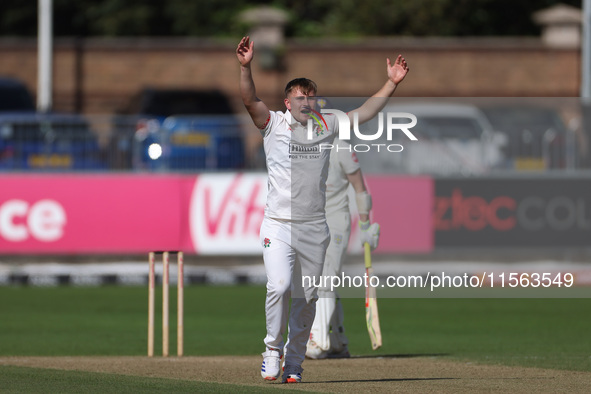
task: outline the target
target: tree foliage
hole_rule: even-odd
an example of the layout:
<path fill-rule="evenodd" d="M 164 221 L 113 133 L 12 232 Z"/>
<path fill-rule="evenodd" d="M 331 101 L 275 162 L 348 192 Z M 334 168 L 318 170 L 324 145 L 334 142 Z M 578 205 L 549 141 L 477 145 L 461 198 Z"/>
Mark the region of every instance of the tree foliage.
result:
<path fill-rule="evenodd" d="M 581 7 L 582 0 L 369 0 L 365 1 L 345 0 L 260 0 L 256 1 L 232 0 L 54 0 L 54 31 L 57 36 L 235 36 L 245 33 L 245 26 L 240 23 L 238 16 L 245 9 L 259 5 L 270 5 L 286 10 L 291 18 L 286 30 L 289 36 L 305 37 L 405 35 L 410 36 L 477 36 L 538 35 L 539 29 L 532 20 L 532 12 L 560 3 Z M 37 1 L 1 0 L 0 5 L 0 36 L 35 36 L 37 32 Z"/>

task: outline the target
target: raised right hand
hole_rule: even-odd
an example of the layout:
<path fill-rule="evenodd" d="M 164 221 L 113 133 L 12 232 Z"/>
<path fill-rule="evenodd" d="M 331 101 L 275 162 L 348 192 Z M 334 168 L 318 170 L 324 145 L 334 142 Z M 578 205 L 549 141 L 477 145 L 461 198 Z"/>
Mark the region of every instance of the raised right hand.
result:
<path fill-rule="evenodd" d="M 249 36 L 245 36 L 247 37 L 243 37 L 238 45 L 236 52 L 239 61 L 242 66 L 248 66 L 253 59 L 254 51 L 254 42 L 251 42 Z"/>

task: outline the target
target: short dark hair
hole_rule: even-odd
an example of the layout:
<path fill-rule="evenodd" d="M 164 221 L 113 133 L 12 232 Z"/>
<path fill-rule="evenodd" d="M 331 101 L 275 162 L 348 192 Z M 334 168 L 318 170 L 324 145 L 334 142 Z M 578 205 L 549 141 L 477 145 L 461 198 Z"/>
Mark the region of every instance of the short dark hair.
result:
<path fill-rule="evenodd" d="M 297 78 L 292 80 L 286 85 L 285 92 L 285 97 L 287 97 L 290 92 L 295 88 L 300 88 L 302 92 L 306 95 L 312 93 L 316 94 L 317 90 L 317 86 L 316 83 L 309 79 L 305 78 Z"/>

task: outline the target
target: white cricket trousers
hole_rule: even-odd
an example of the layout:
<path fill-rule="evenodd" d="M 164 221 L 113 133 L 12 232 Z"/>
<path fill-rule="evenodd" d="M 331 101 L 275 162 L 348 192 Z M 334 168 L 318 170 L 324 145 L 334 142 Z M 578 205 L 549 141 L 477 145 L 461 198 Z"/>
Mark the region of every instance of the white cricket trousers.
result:
<path fill-rule="evenodd" d="M 284 221 L 265 217 L 261 227 L 260 236 L 267 279 L 267 290 L 265 307 L 267 334 L 264 341 L 267 348 L 284 351 L 284 332 L 288 327 L 288 340 L 285 346 L 285 366 L 301 366 L 305 357 L 306 347 L 314 318 L 317 298 L 317 289 L 312 284 L 317 283 L 322 272 L 325 255 L 330 239 L 328 227 L 325 219 L 313 221 Z M 302 280 L 302 276 L 311 278 L 311 280 Z M 288 305 L 291 297 L 291 311 Z"/>
<path fill-rule="evenodd" d="M 348 340 L 345 334 L 343 308 L 337 292 L 328 288 L 319 288 L 318 293 L 319 299 L 317 303 L 315 318 L 313 324 L 311 338 L 319 348 L 330 353 L 340 353 L 348 344 Z M 342 266 L 345 259 L 351 231 L 351 218 L 348 209 L 327 213 L 327 223 L 329 227 L 331 238 L 326 254 L 322 277 L 340 277 L 342 272 Z"/>

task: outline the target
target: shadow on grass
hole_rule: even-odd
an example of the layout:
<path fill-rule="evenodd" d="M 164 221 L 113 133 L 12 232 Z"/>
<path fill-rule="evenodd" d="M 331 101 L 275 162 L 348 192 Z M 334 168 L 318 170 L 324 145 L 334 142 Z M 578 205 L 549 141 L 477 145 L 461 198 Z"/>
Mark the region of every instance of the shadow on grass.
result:
<path fill-rule="evenodd" d="M 434 353 L 432 354 L 387 354 L 365 355 L 354 355 L 349 358 L 353 359 L 376 358 L 409 358 L 432 357 L 438 357 L 449 356 L 452 354 L 446 353 Z"/>
<path fill-rule="evenodd" d="M 346 383 L 359 383 L 382 382 L 398 382 L 421 381 L 428 381 L 451 380 L 458 380 L 461 378 L 390 378 L 390 379 L 387 378 L 383 379 L 365 379 L 343 380 L 332 380 L 328 381 L 308 382 L 301 382 L 304 384 L 323 384 Z"/>

